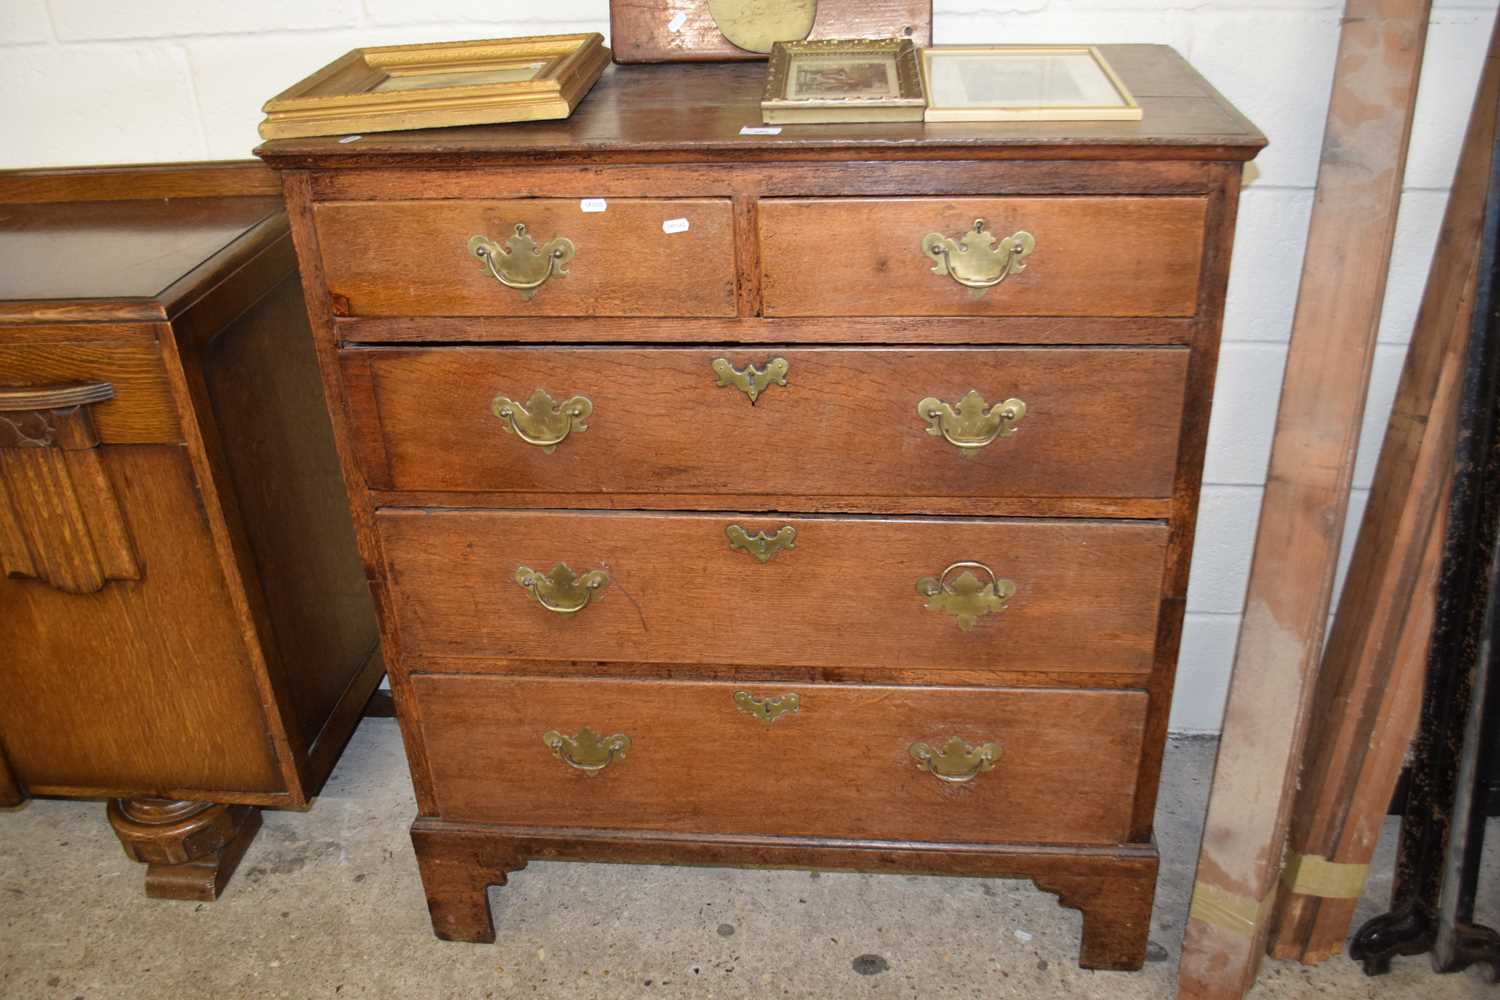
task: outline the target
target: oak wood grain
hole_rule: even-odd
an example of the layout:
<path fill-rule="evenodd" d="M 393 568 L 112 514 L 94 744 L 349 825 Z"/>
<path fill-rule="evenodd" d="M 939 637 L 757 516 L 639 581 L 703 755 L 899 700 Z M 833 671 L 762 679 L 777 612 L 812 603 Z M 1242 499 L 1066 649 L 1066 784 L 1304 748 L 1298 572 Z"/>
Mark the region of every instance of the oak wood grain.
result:
<path fill-rule="evenodd" d="M 27 204 L 120 201 L 173 198 L 280 197 L 281 188 L 276 173 L 257 160 L 20 169 L 0 172 L 0 203 Z"/>
<path fill-rule="evenodd" d="M 680 514 L 384 510 L 378 516 L 404 649 L 420 654 L 712 663 L 741 662 L 750 649 L 763 664 L 849 666 L 1150 672 L 1166 529 L 1154 523 L 904 520 Z M 928 609 L 915 584 L 960 560 L 980 560 L 1018 587 L 1006 611 L 987 616 L 966 633 L 950 615 Z M 604 568 L 612 580 L 599 599 L 579 615 L 548 613 L 514 578 L 519 565 L 548 572 L 560 561 L 579 573 Z M 728 546 L 725 529 L 736 522 L 753 533 L 795 526 L 797 545 L 764 564 Z"/>
<path fill-rule="evenodd" d="M 616 200 L 603 212 L 583 213 L 578 201 L 524 201 L 323 203 L 314 208 L 329 293 L 341 315 L 643 316 L 731 316 L 735 314 L 735 262 L 732 208 L 727 200 Z M 498 282 L 468 250 L 469 238 L 481 234 L 504 246 L 518 224 L 525 224 L 538 245 L 562 236 L 577 248 L 564 276 L 552 276 L 529 300 Z M 684 219 L 687 231 L 667 233 L 663 225 Z"/>
<path fill-rule="evenodd" d="M 571 495 L 764 493 L 790 496 L 1103 497 L 1170 497 L 1188 354 L 1185 350 L 1017 350 L 813 349 L 773 345 L 762 349 L 516 349 L 345 350 L 340 357 L 358 451 L 370 486 L 386 490 L 453 491 Z M 953 404 L 976 388 L 991 407 L 1013 397 L 1025 401 L 1026 413 L 1016 431 L 968 454 L 931 432 L 916 404 L 928 396 Z M 558 401 L 581 394 L 593 402 L 586 432 L 572 433 L 552 454 L 522 441 L 491 410 L 498 393 L 523 404 L 539 386 Z M 713 361 L 764 369 L 776 357 L 789 363 L 786 386 L 770 384 L 753 404 L 741 390 L 719 385 Z"/>
<path fill-rule="evenodd" d="M 767 54 L 747 51 L 730 42 L 721 32 L 706 2 L 682 4 L 681 0 L 612 0 L 610 7 L 611 26 L 610 37 L 616 63 L 742 60 L 766 60 Z M 823 0 L 819 4 L 809 39 L 908 38 L 917 46 L 930 45 L 932 30 L 932 0 Z"/>
<path fill-rule="evenodd" d="M 763 200 L 758 211 L 765 316 L 1015 315 L 1028 316 L 1189 316 L 1194 314 L 1205 229 L 1205 204 L 1202 198 L 1016 198 Z M 1025 260 L 1025 270 L 980 295 L 934 270 L 934 262 L 922 252 L 923 239 L 934 232 L 957 241 L 982 218 L 996 241 L 1025 230 L 1035 238 L 1036 250 Z"/>
<path fill-rule="evenodd" d="M 34 386 L 93 381 L 109 382 L 114 388 L 114 398 L 91 405 L 91 418 L 100 440 L 106 444 L 162 444 L 182 441 L 181 426 L 154 331 L 147 327 L 125 326 L 70 326 L 43 324 L 23 326 L 0 325 L 0 385 Z"/>
<path fill-rule="evenodd" d="M 414 684 L 442 819 L 505 822 L 521 816 L 534 825 L 841 838 L 1097 844 L 1120 841 L 1128 825 L 1145 698 L 1139 693 L 791 685 L 750 688 L 753 697 L 800 696 L 800 708 L 767 725 L 737 708 L 738 684 L 418 675 Z M 917 766 L 908 749 L 919 741 L 938 747 L 956 735 L 972 746 L 993 740 L 1000 749 L 994 768 L 964 783 L 945 782 Z M 632 742 L 622 757 L 594 776 L 565 765 L 542 741 L 548 730 L 574 736 L 583 725 L 604 736 L 623 732 Z"/>

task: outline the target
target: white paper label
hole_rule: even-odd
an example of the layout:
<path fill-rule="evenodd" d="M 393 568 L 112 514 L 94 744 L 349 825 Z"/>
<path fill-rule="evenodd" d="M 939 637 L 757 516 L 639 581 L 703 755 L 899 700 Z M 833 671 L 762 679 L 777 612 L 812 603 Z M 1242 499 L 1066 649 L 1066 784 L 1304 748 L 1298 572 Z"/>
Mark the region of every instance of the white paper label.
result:
<path fill-rule="evenodd" d="M 602 213 L 607 211 L 607 200 L 600 198 L 581 199 L 580 208 L 583 213 Z"/>
<path fill-rule="evenodd" d="M 766 135 L 771 136 L 778 135 L 782 132 L 782 127 L 756 127 L 746 126 L 741 128 L 740 135 Z"/>
<path fill-rule="evenodd" d="M 690 229 L 689 219 L 684 218 L 665 220 L 662 225 L 663 232 L 667 234 L 674 234 L 686 232 Z"/>
<path fill-rule="evenodd" d="M 669 21 L 667 26 L 669 31 L 676 33 L 680 31 L 687 20 L 687 16 L 686 12 L 679 12 Z"/>
<path fill-rule="evenodd" d="M 337 141 L 341 144 L 346 144 L 358 141 L 363 138 L 361 134 L 355 134 L 342 137 Z"/>

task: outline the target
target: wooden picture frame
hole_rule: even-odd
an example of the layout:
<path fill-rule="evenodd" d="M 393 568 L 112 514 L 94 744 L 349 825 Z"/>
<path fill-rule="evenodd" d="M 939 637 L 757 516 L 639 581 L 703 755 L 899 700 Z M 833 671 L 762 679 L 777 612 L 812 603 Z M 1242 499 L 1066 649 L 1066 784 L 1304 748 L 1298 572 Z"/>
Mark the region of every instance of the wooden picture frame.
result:
<path fill-rule="evenodd" d="M 719 28 L 706 0 L 610 0 L 611 43 L 617 63 L 752 60 L 766 60 L 769 53 L 749 51 L 733 44 Z M 818 0 L 815 20 L 806 40 L 903 38 L 920 47 L 932 43 L 932 0 Z"/>
<path fill-rule="evenodd" d="M 1016 121 L 1139 121 L 1144 114 L 1132 94 L 1096 46 L 1077 45 L 955 46 L 926 47 L 920 54 L 922 78 L 928 104 L 925 122 Z"/>
<path fill-rule="evenodd" d="M 358 48 L 272 98 L 262 107 L 267 116 L 258 128 L 262 138 L 271 139 L 567 118 L 609 65 L 610 51 L 597 33 Z"/>
<path fill-rule="evenodd" d="M 768 124 L 884 122 L 922 122 L 926 104 L 916 47 L 907 39 L 837 40 L 776 43 L 771 54 L 766 92 L 762 102 L 763 120 Z"/>

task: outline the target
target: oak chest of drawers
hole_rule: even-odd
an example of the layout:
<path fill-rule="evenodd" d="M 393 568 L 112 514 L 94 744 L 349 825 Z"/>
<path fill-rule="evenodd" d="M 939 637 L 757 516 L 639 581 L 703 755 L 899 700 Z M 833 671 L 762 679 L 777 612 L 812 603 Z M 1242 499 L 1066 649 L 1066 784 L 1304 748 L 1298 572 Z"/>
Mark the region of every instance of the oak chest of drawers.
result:
<path fill-rule="evenodd" d="M 436 932 L 447 939 L 493 939 L 485 891 L 532 858 L 815 867 L 1027 877 L 1084 911 L 1084 965 L 1136 968 L 1144 956 L 1157 862 L 1150 830 L 1181 623 L 1241 165 L 1264 140 L 1169 48 L 1123 45 L 1106 51 L 1146 110 L 1141 124 L 792 126 L 776 136 L 741 136 L 758 118 L 761 66 L 615 67 L 569 122 L 272 142 L 258 151 L 282 173 L 363 554 L 375 590 L 420 812 L 412 833 Z"/>

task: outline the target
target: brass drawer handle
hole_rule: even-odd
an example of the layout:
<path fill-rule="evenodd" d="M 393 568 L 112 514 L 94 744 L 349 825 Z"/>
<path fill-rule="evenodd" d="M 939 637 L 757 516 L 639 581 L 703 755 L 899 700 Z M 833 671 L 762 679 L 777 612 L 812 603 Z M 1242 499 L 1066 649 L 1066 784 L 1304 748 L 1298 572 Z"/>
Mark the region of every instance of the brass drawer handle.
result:
<path fill-rule="evenodd" d="M 618 759 L 623 759 L 631 744 L 630 738 L 621 732 L 607 737 L 601 737 L 585 725 L 575 737 L 568 737 L 555 730 L 546 732 L 542 739 L 558 758 L 571 767 L 585 772 L 591 776 L 596 775 Z"/>
<path fill-rule="evenodd" d="M 987 408 L 985 399 L 977 390 L 971 389 L 953 406 L 935 397 L 926 397 L 917 403 L 917 414 L 930 425 L 925 430 L 931 435 L 941 437 L 959 449 L 965 457 L 972 457 L 978 449 L 988 445 L 998 438 L 1014 436 L 1018 431 L 1017 424 L 1026 416 L 1026 403 L 1018 398 L 1010 398 Z"/>
<path fill-rule="evenodd" d="M 934 261 L 933 274 L 950 276 L 957 283 L 975 291 L 979 295 L 1025 269 L 1025 259 L 1035 250 L 1036 240 L 1031 234 L 1023 230 L 997 242 L 993 233 L 986 231 L 986 220 L 977 218 L 972 228 L 958 242 L 937 232 L 928 234 L 921 243 L 925 255 Z"/>
<path fill-rule="evenodd" d="M 601 570 L 593 570 L 577 576 L 565 563 L 558 563 L 550 573 L 544 574 L 525 566 L 518 566 L 515 576 L 517 583 L 532 593 L 539 604 L 548 611 L 563 614 L 575 614 L 587 607 L 590 603 L 609 582 L 609 575 Z"/>
<path fill-rule="evenodd" d="M 727 358 L 720 357 L 713 360 L 711 366 L 717 377 L 717 386 L 736 388 L 747 395 L 752 405 L 772 384 L 786 386 L 790 365 L 786 358 L 778 357 L 770 359 L 762 370 L 751 363 L 742 370 L 735 368 Z"/>
<path fill-rule="evenodd" d="M 778 698 L 756 698 L 746 691 L 739 691 L 734 694 L 734 702 L 740 711 L 758 719 L 768 727 L 783 715 L 800 712 L 800 696 L 793 692 Z"/>
<path fill-rule="evenodd" d="M 769 562 L 781 549 L 795 549 L 796 530 L 793 526 L 785 525 L 772 534 L 760 532 L 752 536 L 739 524 L 730 524 L 725 530 L 730 549 L 747 552 L 762 564 Z"/>
<path fill-rule="evenodd" d="M 506 433 L 513 434 L 526 443 L 542 448 L 544 453 L 551 454 L 573 432 L 584 433 L 588 428 L 585 422 L 593 413 L 593 405 L 590 399 L 578 394 L 557 403 L 544 389 L 537 388 L 526 403 L 518 403 L 504 395 L 494 396 L 491 408 L 496 417 L 506 422 L 503 428 Z"/>
<path fill-rule="evenodd" d="M 945 782 L 960 783 L 971 781 L 980 774 L 993 768 L 1001 753 L 1001 749 L 997 743 L 988 741 L 973 748 L 955 734 L 939 751 L 926 742 L 914 742 L 909 749 L 910 754 L 924 770 Z"/>
<path fill-rule="evenodd" d="M 917 580 L 916 587 L 918 593 L 927 598 L 926 608 L 952 615 L 964 631 L 971 631 L 981 616 L 1006 610 L 1008 599 L 1014 595 L 1017 589 L 1014 582 L 1000 578 L 987 566 L 981 562 L 963 561 L 950 565 L 937 577 L 927 577 Z M 972 570 L 980 570 L 989 577 L 989 583 L 982 583 Z M 959 569 L 965 571 L 949 583 L 950 574 Z"/>
<path fill-rule="evenodd" d="M 569 275 L 566 266 L 574 257 L 577 249 L 568 238 L 557 237 L 539 247 L 523 222 L 514 226 L 514 235 L 502 245 L 481 234 L 471 237 L 468 243 L 468 252 L 484 263 L 489 272 L 498 282 L 521 293 L 523 300 L 530 300 L 551 277 L 565 278 Z"/>

